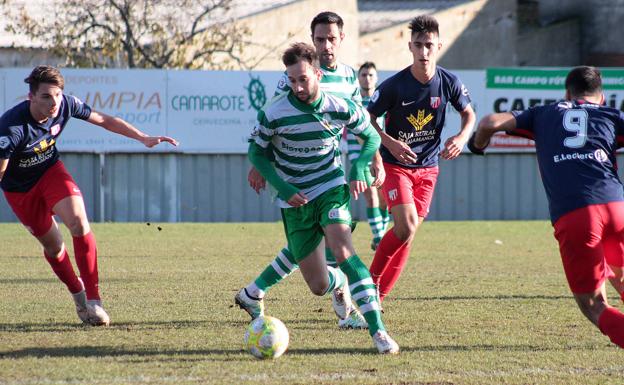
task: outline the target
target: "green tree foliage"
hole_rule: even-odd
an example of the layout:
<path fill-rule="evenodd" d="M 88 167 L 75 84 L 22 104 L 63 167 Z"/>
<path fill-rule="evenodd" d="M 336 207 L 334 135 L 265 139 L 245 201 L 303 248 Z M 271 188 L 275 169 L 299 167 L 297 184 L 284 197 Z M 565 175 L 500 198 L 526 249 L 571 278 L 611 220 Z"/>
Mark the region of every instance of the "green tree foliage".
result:
<path fill-rule="evenodd" d="M 20 0 L 0 0 L 7 22 L 6 31 L 28 38 L 38 47 L 49 50 L 54 55 L 66 59 L 65 65 L 71 67 L 162 68 L 203 69 L 247 69 L 254 66 L 242 60 L 243 48 L 250 43 L 243 41 L 248 32 L 244 26 L 234 21 L 231 7 L 232 0 L 70 0 L 41 2 L 46 12 L 29 12 L 29 6 L 19 6 Z"/>

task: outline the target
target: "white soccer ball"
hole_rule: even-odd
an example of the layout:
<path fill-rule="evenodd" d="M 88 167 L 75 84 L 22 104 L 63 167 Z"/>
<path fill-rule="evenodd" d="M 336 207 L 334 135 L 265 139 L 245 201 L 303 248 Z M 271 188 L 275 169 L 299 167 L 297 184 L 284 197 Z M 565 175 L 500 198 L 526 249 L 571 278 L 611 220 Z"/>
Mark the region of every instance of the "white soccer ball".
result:
<path fill-rule="evenodd" d="M 251 322 L 246 331 L 244 340 L 246 348 L 251 354 L 257 358 L 263 359 L 276 358 L 281 356 L 287 349 L 289 342 L 289 333 L 284 323 L 275 317 L 266 316 L 257 318 Z"/>

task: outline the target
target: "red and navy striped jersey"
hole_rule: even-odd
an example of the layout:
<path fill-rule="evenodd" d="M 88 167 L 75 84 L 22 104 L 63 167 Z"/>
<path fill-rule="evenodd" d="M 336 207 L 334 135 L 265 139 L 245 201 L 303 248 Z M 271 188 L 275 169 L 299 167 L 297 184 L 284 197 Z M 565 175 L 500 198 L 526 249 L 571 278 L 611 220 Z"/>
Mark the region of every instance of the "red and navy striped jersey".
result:
<path fill-rule="evenodd" d="M 622 184 L 618 177 L 615 152 L 624 142 L 624 113 L 616 109 L 576 100 L 577 101 L 563 101 L 543 106 L 536 106 L 524 111 L 511 111 L 516 120 L 516 128 L 508 134 L 534 139 L 539 168 L 549 203 L 550 214 L 552 223 L 568 212 L 594 204 L 601 204 L 624 200 L 624 193 Z"/>
<path fill-rule="evenodd" d="M 84 120 L 88 119 L 91 113 L 91 107 L 85 104 L 76 97 L 64 95 L 56 118 L 51 118 L 43 123 L 36 122 L 30 112 L 30 101 L 24 101 L 4 113 L 0 118 L 0 159 L 9 159 L 7 169 L 0 184 L 1 189 L 10 192 L 27 192 L 34 186 L 47 169 L 54 165 L 60 159 L 56 145 L 57 138 L 61 133 L 71 116 Z"/>
<path fill-rule="evenodd" d="M 373 95 L 367 108 L 370 113 L 378 117 L 386 113 L 385 126 L 385 132 L 393 138 L 407 143 L 418 157 L 416 163 L 408 165 L 400 162 L 382 145 L 380 149 L 383 160 L 389 163 L 411 168 L 424 167 L 431 167 L 437 165 L 441 141 L 440 137 L 445 120 L 446 105 L 449 101 L 457 111 L 463 111 L 471 102 L 468 91 L 457 76 L 437 65 L 435 76 L 427 83 L 422 84 L 412 75 L 408 67 L 387 79 L 379 86 Z"/>

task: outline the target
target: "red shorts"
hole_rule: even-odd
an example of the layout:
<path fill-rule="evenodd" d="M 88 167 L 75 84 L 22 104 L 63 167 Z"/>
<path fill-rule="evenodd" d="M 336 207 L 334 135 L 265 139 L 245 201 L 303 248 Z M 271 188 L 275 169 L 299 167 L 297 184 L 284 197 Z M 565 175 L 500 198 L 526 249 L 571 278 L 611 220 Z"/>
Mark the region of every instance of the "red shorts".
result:
<path fill-rule="evenodd" d="M 428 214 L 436 183 L 439 171 L 438 167 L 420 168 L 409 168 L 387 163 L 384 163 L 384 168 L 386 172 L 386 178 L 381 188 L 389 210 L 394 206 L 402 204 L 414 204 L 416 208 L 418 216 L 425 218 Z"/>
<path fill-rule="evenodd" d="M 624 266 L 624 202 L 613 202 L 606 204 L 592 205 L 569 212 L 558 219 L 554 225 L 555 237 L 558 241 L 564 269 L 571 292 L 579 294 L 592 292 L 599 288 L 612 273 L 608 265 L 620 267 Z"/>
<path fill-rule="evenodd" d="M 22 193 L 18 192 L 3 192 L 6 198 L 8 203 L 22 224 L 35 236 L 40 236 L 48 232 L 52 224 L 53 207 L 61 200 L 69 196 L 81 196 L 81 193 L 77 185 L 60 160 L 46 171 L 36 184 L 27 192 Z"/>

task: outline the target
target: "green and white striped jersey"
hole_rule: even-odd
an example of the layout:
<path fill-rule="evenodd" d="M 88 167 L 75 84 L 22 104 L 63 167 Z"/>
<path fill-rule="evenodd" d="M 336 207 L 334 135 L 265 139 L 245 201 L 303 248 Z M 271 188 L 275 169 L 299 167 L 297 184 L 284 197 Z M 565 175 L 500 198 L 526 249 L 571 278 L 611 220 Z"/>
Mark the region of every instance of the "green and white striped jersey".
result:
<path fill-rule="evenodd" d="M 345 175 L 340 155 L 339 144 L 342 132 L 345 128 L 357 135 L 374 131 L 370 125 L 369 116 L 362 106 L 348 99 L 341 98 L 321 91 L 321 97 L 311 105 L 300 102 L 290 89 L 288 92 L 276 97 L 258 113 L 258 122 L 251 135 L 252 140 L 261 147 L 272 151 L 276 170 L 279 177 L 297 188 L 311 200 L 332 188 L 346 183 Z M 292 207 L 277 196 L 277 206 L 284 208 Z"/>
<path fill-rule="evenodd" d="M 347 149 L 348 159 L 352 162 L 358 158 L 360 154 L 361 150 L 361 145 L 353 134 L 348 131 L 346 135 L 347 143 Z M 362 103 L 363 107 L 367 107 L 370 101 L 370 96 L 362 96 Z M 378 117 L 377 122 L 383 130 L 384 124 L 384 120 L 382 117 Z"/>
<path fill-rule="evenodd" d="M 361 105 L 362 100 L 357 75 L 357 71 L 348 65 L 338 62 L 335 69 L 331 69 L 321 66 L 319 68 L 323 74 L 320 80 L 320 90 L 342 98 L 352 100 Z M 290 90 L 290 83 L 285 71 L 278 83 L 275 93 L 275 96 L 283 94 Z"/>

